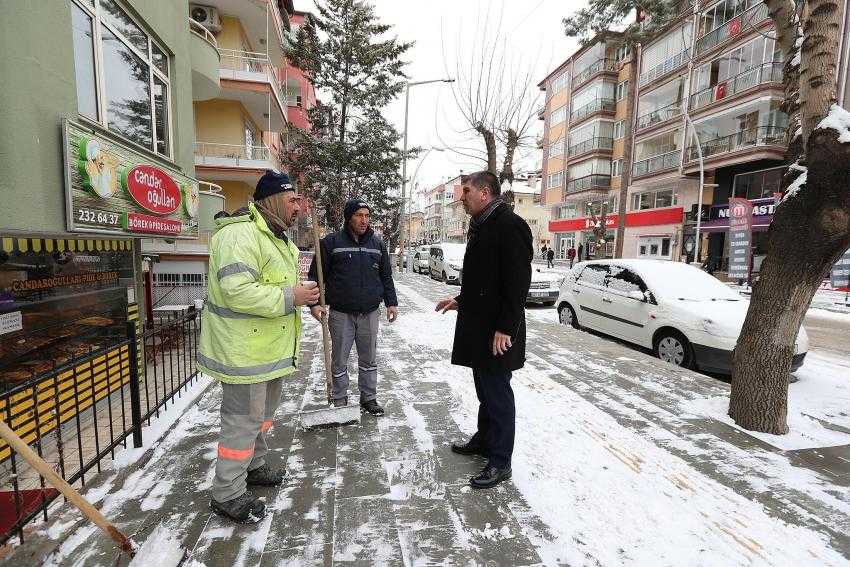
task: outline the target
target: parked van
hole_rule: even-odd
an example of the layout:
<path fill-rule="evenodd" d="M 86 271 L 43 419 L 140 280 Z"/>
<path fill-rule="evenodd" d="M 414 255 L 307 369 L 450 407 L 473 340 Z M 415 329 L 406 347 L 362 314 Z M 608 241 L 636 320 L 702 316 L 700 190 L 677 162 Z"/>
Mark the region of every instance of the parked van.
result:
<path fill-rule="evenodd" d="M 429 262 L 429 269 L 431 278 L 448 283 L 453 283 L 460 284 L 462 275 L 463 259 L 465 252 L 466 245 L 458 243 L 438 243 L 430 245 Z"/>

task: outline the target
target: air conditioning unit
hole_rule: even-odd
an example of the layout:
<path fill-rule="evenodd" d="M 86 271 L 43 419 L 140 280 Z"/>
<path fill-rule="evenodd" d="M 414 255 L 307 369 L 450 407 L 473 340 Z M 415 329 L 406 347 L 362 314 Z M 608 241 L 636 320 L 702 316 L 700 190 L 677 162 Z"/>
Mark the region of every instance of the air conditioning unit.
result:
<path fill-rule="evenodd" d="M 189 4 L 190 13 L 190 17 L 202 25 L 213 34 L 216 34 L 221 31 L 221 22 L 218 10 L 214 7 L 197 4 Z"/>

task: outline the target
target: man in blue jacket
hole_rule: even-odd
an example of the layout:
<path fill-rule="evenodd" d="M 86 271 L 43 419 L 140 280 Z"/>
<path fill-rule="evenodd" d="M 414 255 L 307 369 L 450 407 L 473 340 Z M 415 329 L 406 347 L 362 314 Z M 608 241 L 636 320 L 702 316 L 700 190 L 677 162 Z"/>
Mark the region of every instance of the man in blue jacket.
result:
<path fill-rule="evenodd" d="M 358 384 L 361 408 L 373 415 L 383 415 L 384 411 L 377 401 L 377 369 L 376 352 L 380 301 L 386 305 L 388 322 L 396 320 L 398 303 L 392 275 L 391 262 L 385 245 L 369 226 L 370 208 L 362 199 L 352 199 L 346 203 L 344 210 L 345 227 L 341 230 L 327 235 L 320 241 L 326 302 L 330 308 L 328 320 L 332 343 L 333 404 L 338 407 L 347 405 L 349 380 L 347 366 L 352 344 L 356 344 L 358 356 Z M 310 280 L 317 281 L 317 268 L 315 258 L 309 272 Z M 321 307 L 317 305 L 310 308 L 313 317 L 320 321 Z"/>

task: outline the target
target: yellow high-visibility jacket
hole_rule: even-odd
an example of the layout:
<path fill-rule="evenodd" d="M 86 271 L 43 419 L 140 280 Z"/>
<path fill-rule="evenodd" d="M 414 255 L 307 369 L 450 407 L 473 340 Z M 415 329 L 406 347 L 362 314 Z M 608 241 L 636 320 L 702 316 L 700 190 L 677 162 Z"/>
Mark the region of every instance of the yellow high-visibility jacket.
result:
<path fill-rule="evenodd" d="M 228 384 L 248 384 L 262 382 L 290 374 L 297 369 L 301 324 L 300 313 L 293 300 L 293 288 L 297 283 L 299 251 L 293 243 L 276 238 L 263 217 L 251 202 L 247 214 L 217 219 L 216 230 L 211 239 L 208 280 L 208 296 L 202 313 L 201 336 L 197 357 L 200 370 Z"/>

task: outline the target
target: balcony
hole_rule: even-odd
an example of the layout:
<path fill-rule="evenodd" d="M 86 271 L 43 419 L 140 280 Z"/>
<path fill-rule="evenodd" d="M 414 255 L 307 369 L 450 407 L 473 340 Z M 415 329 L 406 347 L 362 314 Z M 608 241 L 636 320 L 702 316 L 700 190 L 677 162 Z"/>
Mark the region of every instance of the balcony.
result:
<path fill-rule="evenodd" d="M 537 116 L 539 120 L 545 120 L 546 106 L 545 104 L 543 105 L 537 109 Z"/>
<path fill-rule="evenodd" d="M 603 112 L 607 112 L 614 113 L 616 110 L 616 103 L 614 99 L 605 99 L 597 98 L 572 113 L 571 118 L 571 122 L 575 124 L 596 113 Z"/>
<path fill-rule="evenodd" d="M 599 59 L 574 76 L 573 80 L 574 90 L 598 73 L 607 72 L 616 72 L 617 61 L 611 59 Z"/>
<path fill-rule="evenodd" d="M 195 142 L 195 167 L 234 170 L 244 170 L 250 172 L 263 171 L 267 169 L 280 169 L 276 158 L 266 146 L 261 144 L 249 145 L 239 145 L 205 142 Z"/>
<path fill-rule="evenodd" d="M 255 0 L 248 2 L 240 0 L 200 0 L 196 3 L 216 8 L 220 14 L 239 19 L 240 33 L 245 35 L 251 46 L 268 46 L 268 51 L 272 61 L 276 65 L 282 65 L 285 60 L 285 48 L 288 42 L 285 31 L 289 28 L 288 15 L 280 10 L 278 6 L 278 0 Z"/>
<path fill-rule="evenodd" d="M 638 161 L 633 164 L 633 177 L 638 177 L 669 169 L 677 168 L 680 163 L 680 150 L 676 149 L 671 151 Z"/>
<path fill-rule="evenodd" d="M 636 131 L 639 132 L 650 127 L 673 119 L 682 115 L 682 101 L 676 101 L 666 106 L 661 108 L 639 116 L 637 120 Z"/>
<path fill-rule="evenodd" d="M 687 49 L 682 52 L 668 59 L 645 73 L 640 75 L 638 85 L 642 87 L 681 67 L 689 61 L 690 57 L 690 49 Z"/>
<path fill-rule="evenodd" d="M 704 159 L 719 155 L 762 146 L 777 146 L 784 149 L 786 142 L 786 129 L 782 127 L 767 126 L 744 130 L 730 135 L 716 138 L 702 142 L 702 151 Z M 684 159 L 688 162 L 697 160 L 699 156 L 697 146 L 693 145 L 687 148 Z"/>
<path fill-rule="evenodd" d="M 286 115 L 283 91 L 274 73 L 274 69 L 267 54 L 263 53 L 226 49 L 221 49 L 221 65 L 219 70 L 222 90 L 221 98 L 240 101 L 249 113 L 256 124 L 271 131 L 282 131 L 286 124 Z M 271 96 L 271 106 L 267 98 Z"/>
<path fill-rule="evenodd" d="M 690 97 L 690 109 L 695 111 L 718 101 L 761 85 L 772 83 L 783 83 L 783 63 L 768 63 L 750 69 L 726 81 L 699 91 Z"/>
<path fill-rule="evenodd" d="M 748 9 L 739 15 L 703 36 L 697 40 L 695 51 L 695 56 L 700 56 L 713 49 L 726 41 L 730 38 L 740 35 L 751 24 L 755 26 L 769 17 L 767 4 L 761 3 Z"/>
<path fill-rule="evenodd" d="M 221 57 L 215 37 L 202 25 L 190 17 L 188 20 L 190 31 L 189 51 L 192 73 L 192 96 L 195 101 L 209 100 L 217 97 L 221 91 L 219 71 Z"/>
<path fill-rule="evenodd" d="M 574 156 L 596 150 L 612 150 L 613 146 L 613 138 L 609 137 L 595 137 L 588 140 L 570 146 L 568 152 L 568 156 Z"/>
<path fill-rule="evenodd" d="M 566 187 L 566 193 L 575 193 L 592 189 L 609 188 L 611 184 L 611 175 L 592 174 L 569 181 Z"/>

